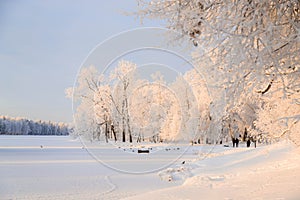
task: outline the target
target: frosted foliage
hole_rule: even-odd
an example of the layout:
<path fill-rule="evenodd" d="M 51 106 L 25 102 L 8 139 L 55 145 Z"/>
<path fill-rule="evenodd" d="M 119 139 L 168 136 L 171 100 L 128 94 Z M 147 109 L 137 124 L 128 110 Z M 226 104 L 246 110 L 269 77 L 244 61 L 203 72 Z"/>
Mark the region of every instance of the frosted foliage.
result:
<path fill-rule="evenodd" d="M 255 95 L 246 93 L 242 93 L 239 97 L 235 97 L 235 102 L 234 104 L 227 103 L 226 108 L 226 114 L 225 119 L 223 118 L 227 124 L 226 126 L 228 126 L 234 119 L 238 125 L 238 128 L 239 132 L 244 132 L 245 128 L 249 129 L 253 129 L 254 127 L 253 123 L 257 118 L 257 114 L 259 111 L 259 106 L 261 103 L 261 99 L 260 101 L 259 95 Z M 234 99 L 231 97 L 226 96 L 226 98 L 231 100 L 232 102 Z"/>
<path fill-rule="evenodd" d="M 180 37 L 172 38 L 175 44 L 183 40 L 190 42 L 192 58 L 196 69 L 205 77 L 212 99 L 209 110 L 212 125 L 207 134 L 221 131 L 230 132 L 230 127 L 235 119 L 240 132 L 246 127 L 251 129 L 252 134 L 262 135 L 272 138 L 283 136 L 282 133 L 289 132 L 293 139 L 298 138 L 299 132 L 299 117 L 300 71 L 300 1 L 296 0 L 283 1 L 273 0 L 224 0 L 220 1 L 206 0 L 156 0 L 150 1 L 138 0 L 139 9 L 136 13 L 142 20 L 146 17 L 165 20 L 166 27 L 179 33 Z"/>
<path fill-rule="evenodd" d="M 281 137 L 290 139 L 299 145 L 300 133 L 299 125 L 300 117 L 300 103 L 299 101 L 300 97 L 300 93 L 287 94 L 280 89 L 281 83 L 279 80 L 274 80 L 271 89 L 265 94 L 255 101 L 251 102 L 256 103 L 250 107 L 255 111 L 254 118 L 254 127 L 252 127 L 251 134 L 256 135 L 267 140 L 277 140 Z"/>
<path fill-rule="evenodd" d="M 284 136 L 289 137 L 298 145 L 300 145 L 299 120 L 300 122 L 300 105 L 290 99 L 277 99 L 275 100 L 270 100 L 268 103 L 264 104 L 263 109 L 259 111 L 257 120 L 255 121 L 255 125 L 261 132 L 266 133 L 264 137 L 275 139 Z"/>
<path fill-rule="evenodd" d="M 206 82 L 203 77 L 201 77 L 199 72 L 197 70 L 193 69 L 189 71 L 188 71 L 183 75 L 184 79 L 188 84 L 191 91 L 189 99 L 190 103 L 194 107 L 190 107 L 189 112 L 191 112 L 191 117 L 192 117 L 189 121 L 189 123 L 193 125 L 191 126 L 186 126 L 189 127 L 197 127 L 196 130 L 188 130 L 195 135 L 191 135 L 190 138 L 191 139 L 201 138 L 202 140 L 200 141 L 204 141 L 206 137 L 211 138 L 216 138 L 215 134 L 219 134 L 216 132 L 212 135 L 207 135 L 207 132 L 211 124 L 209 108 L 212 101 L 211 97 L 208 91 Z M 197 107 L 197 109 L 194 108 Z"/>
<path fill-rule="evenodd" d="M 171 129 L 172 124 L 174 127 L 174 116 L 179 119 L 175 122 L 180 125 L 180 112 L 176 98 L 174 94 L 166 87 L 160 82 L 154 82 L 150 83 L 145 80 L 141 87 L 136 88 L 130 99 L 130 108 L 129 106 L 130 116 L 134 125 L 138 129 L 139 133 L 143 133 L 145 138 L 149 138 L 150 136 L 157 135 L 163 140 L 175 140 L 178 136 L 178 128 Z"/>
<path fill-rule="evenodd" d="M 68 135 L 71 131 L 68 124 L 62 123 L 47 122 L 39 120 L 35 120 L 35 121 L 31 120 L 21 117 L 14 118 L 5 116 L 0 116 L 0 136 L 1 134 L 12 135 Z"/>
<path fill-rule="evenodd" d="M 113 81 L 121 82 L 119 84 L 124 86 L 127 87 L 130 83 L 131 82 L 135 80 L 133 80 L 134 76 L 134 72 L 137 66 L 133 63 L 128 61 L 122 60 L 118 62 L 118 67 L 113 70 L 110 75 L 110 79 Z"/>
<path fill-rule="evenodd" d="M 94 112 L 94 107 L 97 103 L 94 98 L 95 93 L 98 89 L 97 81 L 98 79 L 98 72 L 95 66 L 91 66 L 87 68 L 82 68 L 78 76 L 77 84 L 74 88 L 70 89 L 70 88 L 66 90 L 67 96 L 70 96 L 70 91 L 73 91 L 72 96 L 74 105 L 76 106 L 74 112 L 75 131 L 75 135 L 84 135 L 87 139 L 92 140 L 94 139 L 97 131 L 98 131 L 98 127 Z"/>
<path fill-rule="evenodd" d="M 193 69 L 189 71 L 188 71 L 184 74 L 184 78 L 185 80 L 188 84 L 192 91 L 193 96 L 197 99 L 199 109 L 202 110 L 203 110 L 207 109 L 212 100 L 211 99 L 207 89 L 207 85 L 204 78 L 200 76 L 200 74 L 197 70 Z"/>
<path fill-rule="evenodd" d="M 95 116 L 97 120 L 98 123 L 102 124 L 104 121 L 112 119 L 109 111 L 110 110 L 112 106 L 111 96 L 111 88 L 107 85 L 99 85 L 97 89 L 97 91 L 95 91 L 94 98 L 97 103 L 95 104 L 94 108 Z"/>
<path fill-rule="evenodd" d="M 91 140 L 107 140 L 112 139 L 133 142 L 134 138 L 138 141 L 144 140 L 156 142 L 161 141 L 169 142 L 172 141 L 190 141 L 203 136 L 210 124 L 208 111 L 210 100 L 205 83 L 195 70 L 188 71 L 181 77 L 177 77 L 172 83 L 166 83 L 162 74 L 159 71 L 151 75 L 152 81 L 139 78 L 137 74 L 137 65 L 128 61 L 123 60 L 117 63 L 116 68 L 108 72 L 108 76 L 100 75 L 96 68 L 92 66 L 82 69 L 78 77 L 78 83 L 73 90 L 74 102 L 76 106 L 76 111 L 74 117 L 76 124 L 75 131 L 78 135 L 82 135 Z M 69 97 L 71 89 L 67 89 L 66 92 Z M 114 130 L 115 135 L 113 139 L 111 134 Z"/>
<path fill-rule="evenodd" d="M 146 17 L 164 19 L 168 28 L 178 31 L 185 38 L 192 41 L 196 49 L 193 54 L 194 60 L 198 63 L 202 63 L 206 60 L 204 71 L 208 71 L 213 72 L 211 76 L 214 76 L 217 72 L 226 74 L 227 79 L 222 79 L 225 83 L 238 81 L 241 78 L 252 83 L 260 84 L 273 79 L 275 77 L 288 76 L 292 79 L 284 81 L 282 86 L 287 86 L 299 76 L 299 57 L 300 3 L 298 0 L 285 1 L 271 0 L 244 0 L 240 1 L 232 0 L 213 1 L 209 0 L 172 0 L 166 1 L 162 0 L 148 1 L 138 0 L 140 9 L 137 13 L 142 19 Z M 293 88 L 289 87 L 289 91 L 299 89 L 299 86 Z"/>

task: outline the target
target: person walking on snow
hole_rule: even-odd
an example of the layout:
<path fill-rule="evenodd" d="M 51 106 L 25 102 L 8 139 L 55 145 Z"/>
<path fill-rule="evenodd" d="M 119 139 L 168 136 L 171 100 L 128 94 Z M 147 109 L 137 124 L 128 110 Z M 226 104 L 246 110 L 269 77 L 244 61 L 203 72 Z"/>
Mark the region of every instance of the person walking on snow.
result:
<path fill-rule="evenodd" d="M 229 132 L 232 140 L 232 144 L 234 148 L 235 146 L 236 140 L 235 140 L 232 128 L 230 124 L 229 125 Z"/>
<path fill-rule="evenodd" d="M 233 132 L 233 139 L 236 147 L 238 147 L 239 141 L 239 136 L 240 136 L 238 127 L 235 120 L 234 119 Z"/>
<path fill-rule="evenodd" d="M 239 141 L 239 135 L 240 137 L 239 133 L 237 137 L 235 135 L 235 139 L 236 147 L 238 147 Z"/>

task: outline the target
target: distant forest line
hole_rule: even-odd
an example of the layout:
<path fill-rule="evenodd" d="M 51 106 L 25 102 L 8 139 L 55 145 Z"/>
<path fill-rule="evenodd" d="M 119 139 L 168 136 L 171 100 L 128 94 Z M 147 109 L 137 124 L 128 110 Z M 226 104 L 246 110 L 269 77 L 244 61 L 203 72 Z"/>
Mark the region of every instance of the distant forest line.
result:
<path fill-rule="evenodd" d="M 0 116 L 0 134 L 3 135 L 69 135 L 71 129 L 68 124 L 60 122 L 59 123 L 55 122 L 48 121 L 48 122 L 40 120 L 32 120 L 24 118 L 15 118 L 4 116 Z"/>

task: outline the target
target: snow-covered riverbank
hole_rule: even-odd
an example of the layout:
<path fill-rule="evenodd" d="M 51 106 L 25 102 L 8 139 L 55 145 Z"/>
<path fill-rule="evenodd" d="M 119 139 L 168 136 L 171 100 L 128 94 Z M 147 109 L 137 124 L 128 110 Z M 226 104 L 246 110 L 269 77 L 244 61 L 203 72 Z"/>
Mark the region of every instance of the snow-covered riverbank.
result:
<path fill-rule="evenodd" d="M 235 149 L 221 146 L 193 146 L 188 148 L 182 144 L 170 146 L 145 144 L 142 148 L 152 148 L 156 153 L 139 155 L 135 152 L 136 148 L 124 145 L 108 146 L 104 144 L 93 145 L 93 148 L 86 149 L 79 140 L 74 140 L 67 136 L 0 136 L 0 199 L 121 199 L 125 198 L 132 199 L 198 199 L 202 197 L 206 199 L 240 199 L 244 197 L 248 199 L 297 199 L 300 195 L 300 152 L 290 143 L 285 141 L 277 144 L 266 146 L 260 146 L 256 149 L 243 147 Z M 119 172 L 112 168 L 116 167 L 119 169 L 130 170 L 154 169 L 164 165 L 171 163 L 167 168 L 149 173 L 132 174 Z M 96 159 L 87 151 L 91 150 Z M 178 160 L 174 159 L 182 155 Z"/>

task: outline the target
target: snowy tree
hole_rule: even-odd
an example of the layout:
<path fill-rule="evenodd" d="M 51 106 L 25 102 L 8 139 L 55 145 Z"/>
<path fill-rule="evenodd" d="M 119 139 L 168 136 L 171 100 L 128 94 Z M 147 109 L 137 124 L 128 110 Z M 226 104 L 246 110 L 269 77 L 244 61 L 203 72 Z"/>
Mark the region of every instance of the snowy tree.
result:
<path fill-rule="evenodd" d="M 6 130 L 6 126 L 4 120 L 5 122 L 5 118 L 0 118 L 0 134 L 5 134 Z"/>
<path fill-rule="evenodd" d="M 108 142 L 108 138 L 110 137 L 109 132 L 110 128 L 108 128 L 113 126 L 114 122 L 112 118 L 112 113 L 111 111 L 113 102 L 110 85 L 109 87 L 109 85 L 100 84 L 102 85 L 99 85 L 95 95 L 94 96 L 95 99 L 97 103 L 96 104 L 94 110 L 96 116 L 97 122 L 100 125 L 103 130 L 101 132 L 104 132 L 104 134 L 106 142 Z M 116 133 L 113 129 L 112 132 L 115 141 L 117 141 L 117 137 Z M 100 138 L 100 132 L 98 132 L 98 141 Z"/>
<path fill-rule="evenodd" d="M 174 141 L 179 139 L 179 136 L 181 139 L 180 126 L 182 123 L 181 108 L 179 100 L 178 102 L 178 97 L 175 93 L 174 88 L 164 80 L 164 76 L 158 71 L 151 75 L 153 81 L 149 89 L 150 89 L 151 93 L 149 94 L 150 98 L 151 106 L 151 121 L 152 131 L 158 135 L 161 141 Z M 156 140 L 153 138 L 154 142 Z"/>
<path fill-rule="evenodd" d="M 26 135 L 28 135 L 30 132 L 31 131 L 29 125 L 29 120 L 25 119 L 21 119 L 21 125 L 22 123 L 21 128 L 21 132 L 20 130 L 21 134 Z"/>
<path fill-rule="evenodd" d="M 68 97 L 73 98 L 73 105 L 77 106 L 74 114 L 75 132 L 76 134 L 85 136 L 88 140 L 94 140 L 99 134 L 100 129 L 97 123 L 97 119 L 95 115 L 94 109 L 97 102 L 94 97 L 94 96 L 98 89 L 98 78 L 99 74 L 95 66 L 91 66 L 86 68 L 82 68 L 78 76 L 77 83 L 76 87 L 72 88 L 68 88 L 66 91 Z"/>
<path fill-rule="evenodd" d="M 229 118 L 234 115 L 238 118 L 239 123 L 245 123 L 253 128 L 253 123 L 259 110 L 260 103 L 252 100 L 260 96 L 265 96 L 274 86 L 274 82 L 281 83 L 275 88 L 282 91 L 282 98 L 288 99 L 292 95 L 296 95 L 299 100 L 300 84 L 299 58 L 300 14 L 300 2 L 296 0 L 283 1 L 273 0 L 268 1 L 248 0 L 237 1 L 233 0 L 218 1 L 204 0 L 172 0 L 168 1 L 160 0 L 147 1 L 139 0 L 138 4 L 140 9 L 136 14 L 141 17 L 159 18 L 165 21 L 167 27 L 179 33 L 181 39 L 191 41 L 195 47 L 192 51 L 193 60 L 197 68 L 205 77 L 213 99 L 210 109 L 214 127 L 225 121 L 232 122 Z M 253 114 L 247 116 L 246 110 Z M 244 104 L 240 102 L 248 98 Z M 287 117 L 290 113 L 283 114 Z M 297 104 L 292 104 L 293 108 Z M 257 105 L 249 105 L 253 103 Z"/>
<path fill-rule="evenodd" d="M 66 123 L 61 123 L 45 122 L 40 120 L 36 121 L 29 120 L 25 118 L 21 117 L 14 118 L 5 116 L 0 116 L 0 134 L 15 135 L 68 135 L 69 133 L 69 125 L 65 124 Z M 59 125 L 64 130 L 62 131 L 52 132 L 50 131 L 52 126 L 57 126 Z"/>
<path fill-rule="evenodd" d="M 137 80 L 137 85 L 132 92 L 129 105 L 129 112 L 131 120 L 131 125 L 134 131 L 135 136 L 137 137 L 137 141 L 146 140 L 155 142 L 161 139 L 162 132 L 162 127 L 166 118 L 165 108 L 163 104 L 163 99 L 165 99 L 164 95 L 162 90 L 163 86 L 156 82 L 150 82 L 146 80 Z"/>
<path fill-rule="evenodd" d="M 286 88 L 299 76 L 299 58 L 300 4 L 298 0 L 282 1 L 275 0 L 267 1 L 244 0 L 240 1 L 231 0 L 217 1 L 192 0 L 148 1 L 138 0 L 141 10 L 136 13 L 142 18 L 147 17 L 165 19 L 167 27 L 180 33 L 183 37 L 187 36 L 197 47 L 195 53 L 195 59 L 199 58 L 201 60 L 207 56 L 211 59 L 208 67 L 221 72 L 225 73 L 227 78 L 234 78 L 238 72 L 238 78 L 260 84 L 266 81 L 266 88 L 275 77 L 289 76 L 291 80 L 282 80 L 283 89 L 290 93 L 294 89 L 299 89 L 298 86 Z M 236 82 L 239 79 L 235 78 L 227 80 Z"/>
<path fill-rule="evenodd" d="M 77 86 L 73 89 L 66 89 L 70 96 L 74 95 L 74 103 L 77 107 L 74 115 L 76 124 L 75 130 L 78 134 L 83 135 L 90 140 L 96 140 L 105 139 L 107 141 L 113 138 L 116 142 L 119 136 L 123 142 L 133 142 L 134 136 L 137 142 L 144 140 L 155 142 L 162 141 L 194 140 L 196 136 L 200 140 L 200 132 L 202 133 L 210 127 L 207 114 L 210 100 L 204 80 L 199 78 L 196 71 L 191 71 L 182 76 L 178 76 L 174 82 L 166 83 L 162 74 L 159 72 L 152 74 L 152 81 L 138 78 L 136 70 L 138 66 L 131 62 L 123 60 L 117 63 L 116 68 L 107 72 L 107 76 L 100 74 L 94 66 L 83 68 L 79 74 Z M 204 126 L 200 127 L 200 121 Z M 102 139 L 99 134 L 102 133 Z"/>
<path fill-rule="evenodd" d="M 208 140 L 212 140 L 211 135 L 208 135 L 207 132 L 209 130 L 211 123 L 209 108 L 212 101 L 212 100 L 208 91 L 207 85 L 204 78 L 202 77 L 196 69 L 194 69 L 187 71 L 184 75 L 184 79 L 191 89 L 194 97 L 196 98 L 197 109 L 194 118 L 195 119 L 193 123 L 199 124 L 196 130 L 195 138 L 203 143 L 204 143 Z M 194 124 L 193 127 L 195 126 Z"/>
<path fill-rule="evenodd" d="M 105 77 L 104 74 L 100 74 L 96 68 L 97 67 L 91 66 L 86 68 L 82 68 L 79 74 L 76 87 L 67 89 L 66 92 L 69 97 L 73 97 L 73 100 L 77 106 L 75 114 L 75 133 L 83 135 L 90 140 L 100 139 L 100 133 L 104 131 L 104 136 L 107 141 L 113 135 L 114 140 L 117 141 L 117 132 L 122 133 L 122 141 L 126 142 L 126 135 L 128 135 L 129 141 L 132 142 L 131 124 L 129 114 L 129 103 L 128 101 L 133 81 L 133 73 L 136 67 L 133 63 L 126 61 L 120 61 L 117 66 L 109 75 L 109 77 Z"/>
<path fill-rule="evenodd" d="M 130 120 L 129 111 L 129 96 L 131 95 L 132 89 L 134 86 L 134 80 L 135 82 L 134 76 L 135 70 L 137 66 L 133 63 L 128 61 L 122 60 L 118 62 L 118 67 L 113 70 L 110 75 L 111 81 L 115 82 L 115 87 L 113 88 L 114 90 L 112 93 L 112 100 L 114 104 L 114 113 L 116 117 L 120 123 L 119 129 L 122 133 L 122 141 L 125 142 L 126 140 L 126 136 L 127 134 L 129 138 L 129 142 L 133 142 L 132 135 L 131 124 Z"/>
<path fill-rule="evenodd" d="M 176 138 L 182 140 L 191 141 L 196 140 L 197 135 L 199 131 L 198 128 L 198 124 L 200 120 L 200 116 L 201 112 L 199 108 L 200 102 L 199 104 L 198 100 L 194 94 L 191 85 L 187 81 L 185 76 L 178 76 L 174 82 L 169 86 L 176 95 L 176 98 L 179 104 L 178 106 L 181 117 L 180 115 L 181 120 L 177 122 L 181 122 L 179 131 L 180 135 Z"/>
<path fill-rule="evenodd" d="M 277 140 L 281 137 L 289 138 L 293 141 L 298 145 L 300 145 L 299 129 L 300 117 L 300 101 L 299 103 L 300 96 L 296 93 L 292 94 L 285 98 L 282 91 L 278 89 L 280 83 L 274 81 L 273 87 L 268 94 L 261 98 L 261 102 L 260 109 L 257 110 L 257 118 L 254 123 L 256 129 L 253 134 L 257 135 L 263 140 L 268 141 Z"/>

